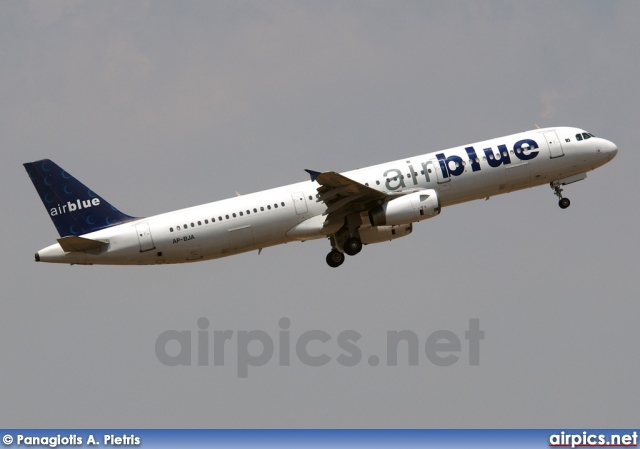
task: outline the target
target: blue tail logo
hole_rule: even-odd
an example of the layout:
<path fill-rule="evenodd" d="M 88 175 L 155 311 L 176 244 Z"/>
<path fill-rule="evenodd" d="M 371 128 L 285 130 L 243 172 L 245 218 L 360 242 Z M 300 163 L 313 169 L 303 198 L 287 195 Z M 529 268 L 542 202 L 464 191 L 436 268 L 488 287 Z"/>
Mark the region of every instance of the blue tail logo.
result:
<path fill-rule="evenodd" d="M 60 236 L 82 235 L 112 226 L 137 219 L 121 212 L 49 159 L 23 164 L 43 203 Z"/>

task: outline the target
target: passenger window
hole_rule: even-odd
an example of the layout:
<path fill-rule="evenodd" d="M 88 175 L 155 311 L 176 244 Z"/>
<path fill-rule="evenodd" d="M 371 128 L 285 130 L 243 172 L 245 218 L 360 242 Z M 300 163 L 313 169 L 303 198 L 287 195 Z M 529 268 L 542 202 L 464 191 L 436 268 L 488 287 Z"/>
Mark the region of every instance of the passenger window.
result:
<path fill-rule="evenodd" d="M 180 226 L 177 226 L 176 229 L 178 231 L 181 229 Z"/>
<path fill-rule="evenodd" d="M 187 229 L 188 227 L 188 225 L 186 224 L 184 224 L 184 229 Z"/>
<path fill-rule="evenodd" d="M 380 181 L 378 180 L 376 180 L 376 185 L 380 185 Z"/>
<path fill-rule="evenodd" d="M 205 224 L 208 224 L 209 223 L 208 219 L 205 219 Z"/>
<path fill-rule="evenodd" d="M 260 207 L 260 210 L 263 211 L 264 211 L 264 207 Z"/>
<path fill-rule="evenodd" d="M 217 220 L 214 218 L 212 218 L 211 221 L 213 223 Z"/>
<path fill-rule="evenodd" d="M 283 202 L 281 202 L 281 206 L 284 207 L 285 207 L 285 203 Z"/>
<path fill-rule="evenodd" d="M 267 207 L 268 210 L 271 210 L 271 206 L 269 204 Z"/>
<path fill-rule="evenodd" d="M 192 221 L 191 226 L 191 227 L 195 227 L 195 225 Z"/>
<path fill-rule="evenodd" d="M 312 200 L 312 196 L 310 194 L 309 196 L 309 200 Z"/>
<path fill-rule="evenodd" d="M 199 221 L 197 222 L 200 227 L 202 225 L 201 221 Z"/>
<path fill-rule="evenodd" d="M 224 216 L 226 217 L 224 218 L 229 219 L 229 215 L 228 214 Z"/>
<path fill-rule="evenodd" d="M 254 213 L 257 213 L 257 209 L 255 207 L 253 210 Z"/>
<path fill-rule="evenodd" d="M 251 214 L 250 213 L 250 210 L 246 210 L 247 215 Z"/>
<path fill-rule="evenodd" d="M 243 212 L 241 210 L 239 213 L 240 216 L 243 216 Z"/>
<path fill-rule="evenodd" d="M 274 205 L 274 208 L 278 208 L 278 204 L 276 202 Z"/>
<path fill-rule="evenodd" d="M 173 227 L 170 227 L 170 232 L 174 232 L 174 231 Z"/>
<path fill-rule="evenodd" d="M 236 213 L 232 213 L 232 217 L 235 218 L 236 218 Z"/>

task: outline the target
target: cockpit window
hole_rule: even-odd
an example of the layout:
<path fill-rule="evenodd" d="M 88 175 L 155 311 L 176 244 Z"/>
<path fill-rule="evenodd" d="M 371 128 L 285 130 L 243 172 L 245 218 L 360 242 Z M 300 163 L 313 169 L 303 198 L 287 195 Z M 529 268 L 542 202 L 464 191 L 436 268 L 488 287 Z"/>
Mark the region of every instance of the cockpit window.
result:
<path fill-rule="evenodd" d="M 576 134 L 576 140 L 578 141 L 590 139 L 590 138 L 595 137 L 592 133 L 583 132 L 583 133 Z"/>

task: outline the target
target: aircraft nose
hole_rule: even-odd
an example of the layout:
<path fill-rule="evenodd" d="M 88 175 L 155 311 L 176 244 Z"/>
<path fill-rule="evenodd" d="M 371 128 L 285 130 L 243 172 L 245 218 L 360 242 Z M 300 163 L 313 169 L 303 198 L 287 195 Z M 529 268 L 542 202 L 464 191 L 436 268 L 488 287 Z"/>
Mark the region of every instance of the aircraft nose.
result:
<path fill-rule="evenodd" d="M 606 153 L 609 155 L 610 159 L 612 159 L 617 155 L 618 151 L 618 147 L 613 142 L 609 141 L 607 141 L 606 149 Z"/>

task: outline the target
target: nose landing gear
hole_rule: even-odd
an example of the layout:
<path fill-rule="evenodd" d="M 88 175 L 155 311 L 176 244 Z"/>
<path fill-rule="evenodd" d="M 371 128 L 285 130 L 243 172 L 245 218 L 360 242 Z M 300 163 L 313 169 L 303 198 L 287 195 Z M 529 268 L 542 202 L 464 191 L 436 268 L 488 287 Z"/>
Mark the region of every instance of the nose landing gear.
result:
<path fill-rule="evenodd" d="M 554 191 L 554 195 L 558 196 L 559 200 L 558 204 L 561 209 L 565 209 L 569 207 L 570 205 L 570 201 L 568 198 L 564 198 L 562 195 L 563 188 L 562 190 L 561 185 L 558 181 L 555 181 L 549 184 Z"/>

